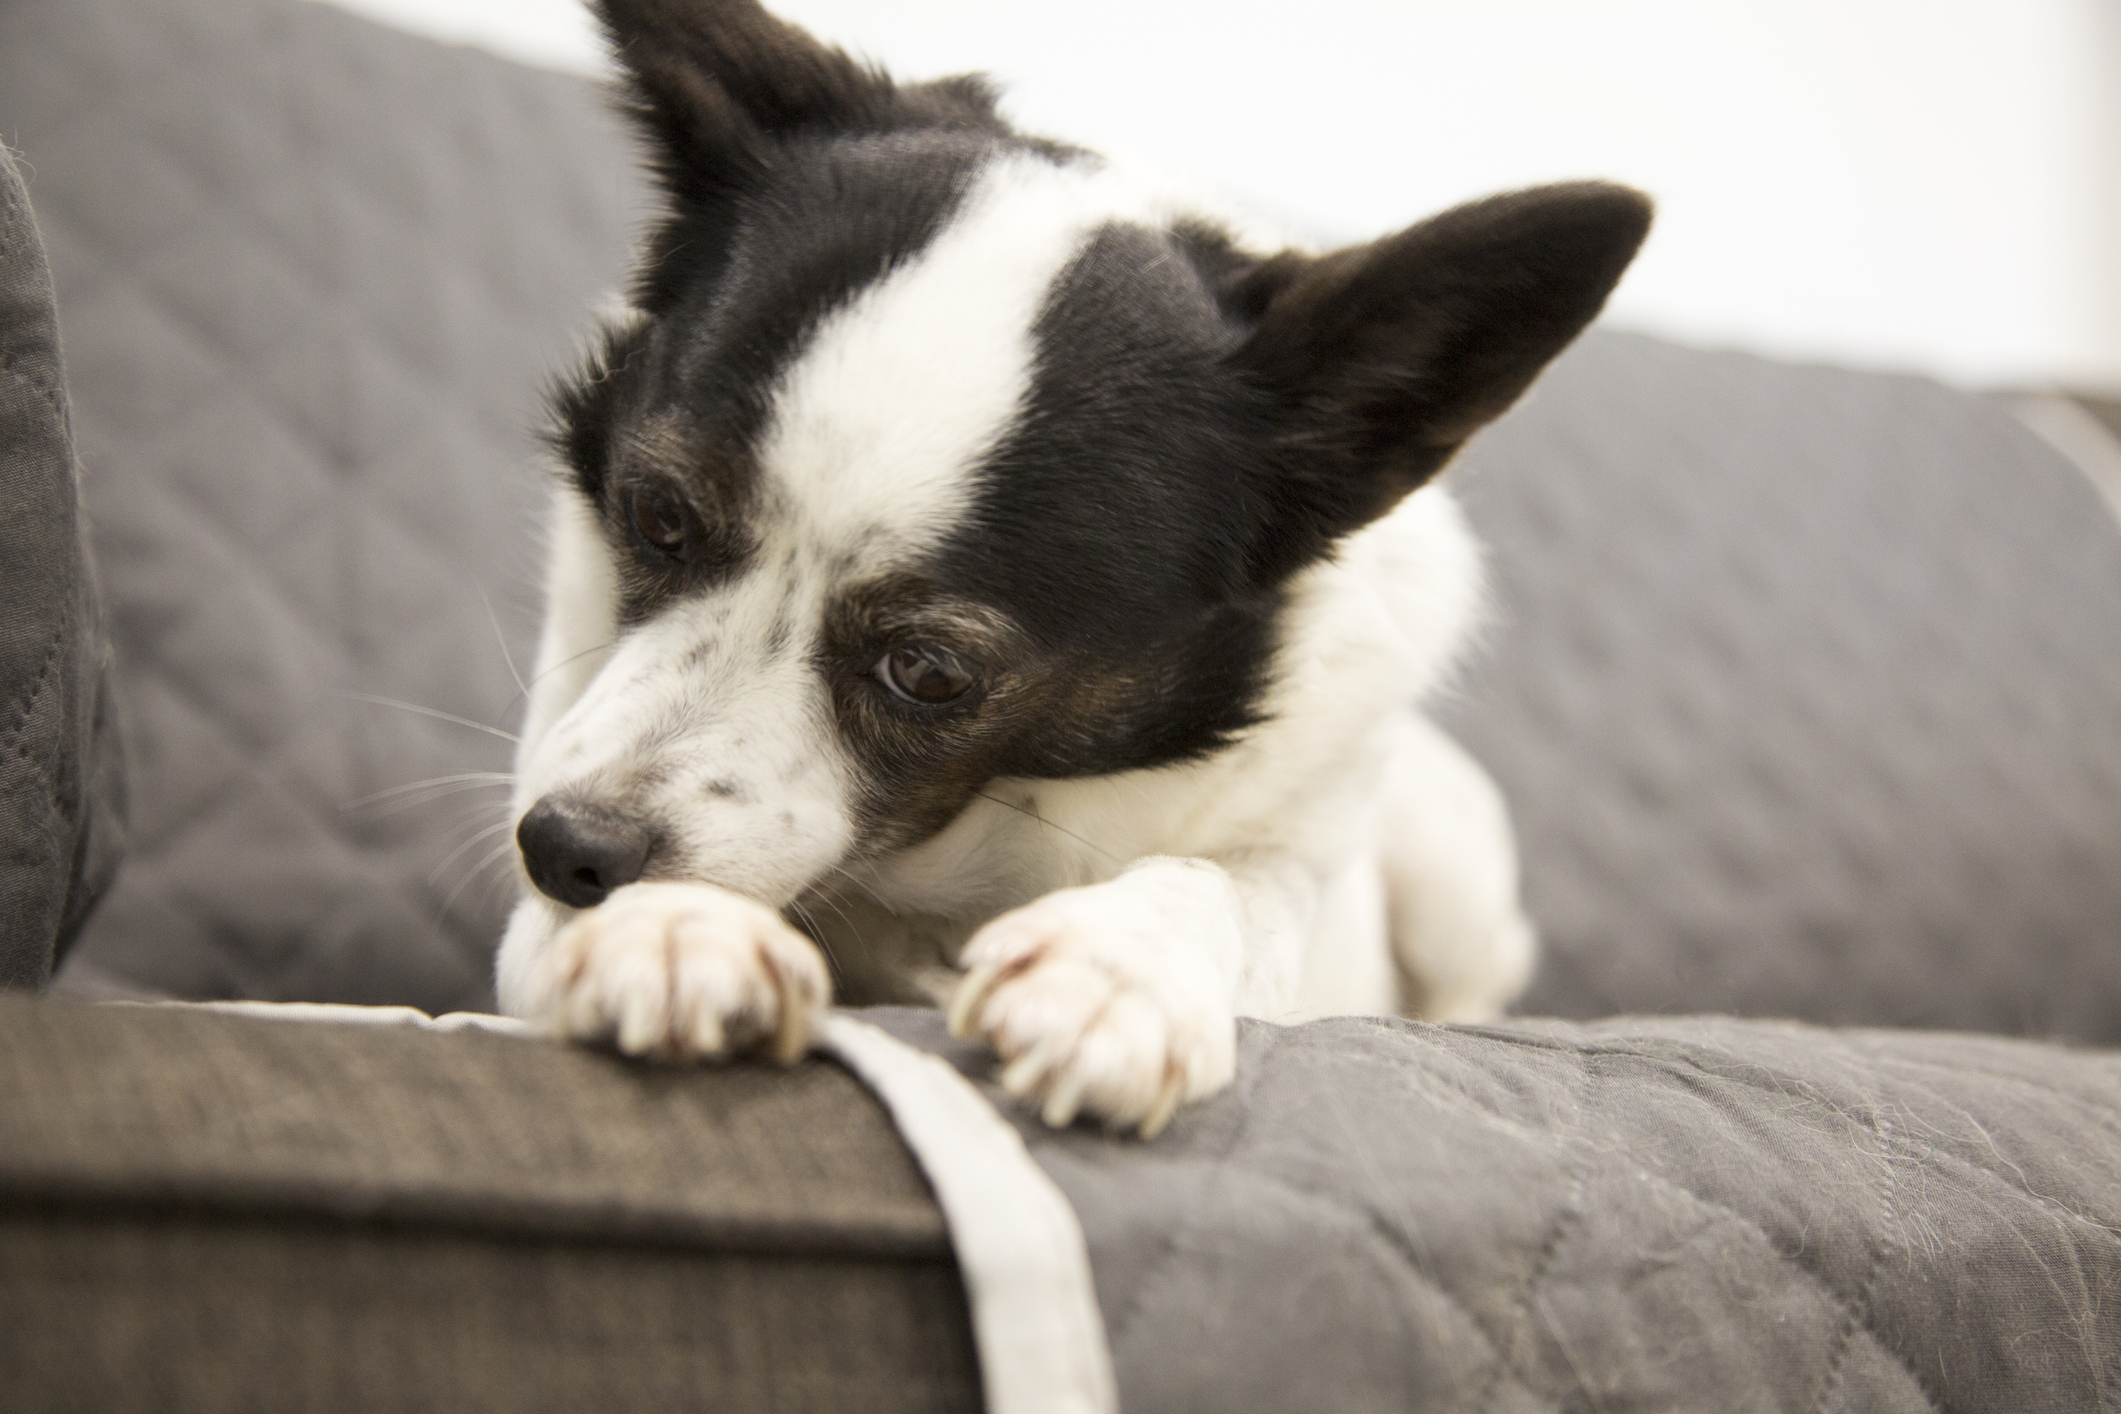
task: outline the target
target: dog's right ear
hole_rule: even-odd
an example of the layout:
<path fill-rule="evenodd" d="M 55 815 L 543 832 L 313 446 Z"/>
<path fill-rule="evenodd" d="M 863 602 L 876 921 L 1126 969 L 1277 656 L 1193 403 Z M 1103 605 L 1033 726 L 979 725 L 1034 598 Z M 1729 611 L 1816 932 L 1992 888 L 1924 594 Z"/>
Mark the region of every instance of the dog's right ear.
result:
<path fill-rule="evenodd" d="M 905 85 L 767 13 L 755 0 L 590 0 L 624 74 L 625 106 L 651 142 L 650 163 L 672 203 L 669 219 L 651 237 L 633 295 L 636 306 L 654 314 L 669 304 L 690 266 L 715 257 L 737 198 L 758 187 L 781 152 L 799 138 L 926 128 L 1006 132 L 989 85 L 976 75 Z M 671 258 L 686 251 L 682 267 Z"/>
<path fill-rule="evenodd" d="M 630 108 L 655 145 L 658 171 L 674 199 L 699 206 L 728 198 L 756 184 L 781 142 L 798 135 L 884 131 L 918 125 L 998 126 L 990 90 L 977 78 L 959 78 L 901 88 L 882 72 L 770 15 L 754 0 L 593 0 L 595 11 L 628 81 Z"/>
<path fill-rule="evenodd" d="M 742 191 L 755 180 L 778 138 L 797 130 L 842 131 L 885 123 L 896 92 L 889 78 L 768 14 L 755 0 L 596 0 L 595 10 L 629 83 L 632 112 L 655 144 L 657 166 L 672 195 L 682 201 L 710 201 Z"/>

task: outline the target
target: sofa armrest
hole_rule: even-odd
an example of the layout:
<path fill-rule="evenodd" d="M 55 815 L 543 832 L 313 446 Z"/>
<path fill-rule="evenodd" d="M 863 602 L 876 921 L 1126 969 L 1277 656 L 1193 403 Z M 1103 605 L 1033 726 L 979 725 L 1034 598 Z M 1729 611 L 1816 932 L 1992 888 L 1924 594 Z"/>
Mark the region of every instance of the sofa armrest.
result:
<path fill-rule="evenodd" d="M 12 1409 L 617 1410 L 935 1410 L 979 1408 L 979 1382 L 965 1299 L 941 1213 L 882 1109 L 852 1076 L 829 1062 L 660 1070 L 591 1050 L 473 1032 L 299 1024 L 203 1011 L 0 998 L 0 1351 Z"/>

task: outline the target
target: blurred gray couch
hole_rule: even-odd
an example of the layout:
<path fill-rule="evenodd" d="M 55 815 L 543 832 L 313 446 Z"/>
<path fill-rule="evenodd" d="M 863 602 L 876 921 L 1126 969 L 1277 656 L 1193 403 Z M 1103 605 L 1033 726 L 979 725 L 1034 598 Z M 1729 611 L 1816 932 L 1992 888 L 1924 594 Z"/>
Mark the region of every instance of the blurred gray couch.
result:
<path fill-rule="evenodd" d="M 873 1102 L 823 1061 L 783 1073 L 642 1073 L 605 1057 L 487 1038 L 333 1033 L 325 1040 L 220 1017 L 87 1009 L 77 999 L 246 998 L 490 1006 L 489 959 L 509 889 L 505 740 L 534 628 L 542 380 L 571 357 L 587 311 L 618 279 L 644 195 L 625 138 L 585 84 L 375 28 L 295 0 L 0 0 L 0 136 L 19 154 L 49 264 L 71 410 L 27 400 L 46 467 L 76 458 L 103 595 L 115 729 L 96 692 L 100 647 L 78 640 L 67 710 L 38 730 L 78 768 L 54 835 L 71 863 L 48 896 L 74 1002 L 0 1005 L 0 1342 L 29 1408 L 962 1408 L 978 1401 L 947 1234 Z M 1595 331 L 1452 473 L 1492 553 L 1497 605 L 1484 651 L 1441 710 L 1504 784 L 1546 950 L 1524 1012 L 1560 1018 L 1723 1012 L 1835 1026 L 1941 1028 L 2112 1048 L 2121 1041 L 2121 527 L 2078 469 L 2000 406 L 1923 380 L 1825 371 Z M 1976 1071 L 2008 1054 L 2032 1090 L 1964 1098 L 1948 1037 L 1879 1082 L 1878 1113 L 1925 1113 L 1907 1084 L 1970 1116 L 2024 1105 L 2038 1120 L 1992 1166 L 2027 1211 L 2063 1211 L 2088 1231 L 2044 1245 L 1980 1222 L 1940 1240 L 2074 1262 L 2077 1294 L 2039 1320 L 2077 1321 L 2075 1344 L 2018 1329 L 2025 1290 L 1983 1269 L 1954 1300 L 1979 1316 L 1955 1377 L 1936 1316 L 1890 1307 L 1885 1255 L 1921 1207 L 1854 1219 L 1846 1273 L 1801 1243 L 1763 1257 L 1823 1286 L 1818 1348 L 1792 1345 L 1725 1407 L 2121 1408 L 2121 1326 L 2099 1283 L 2121 1272 L 2121 1078 L 2110 1053 L 1964 1042 Z M 1447 1407 L 1618 1407 L 1654 1359 L 1583 1370 L 1520 1271 L 1524 1300 L 1480 1327 L 1509 1377 Z M 1733 1066 L 1800 1077 L 1814 1033 L 1860 1070 L 1884 1051 L 1833 1032 L 1626 1032 L 1674 1086 L 1714 1055 Z M 1611 1055 L 1621 1033 L 1499 1032 L 1521 1054 Z M 1588 1168 L 1526 1191 L 1527 1253 L 1550 1215 L 1580 1208 Z M 1650 1131 L 1613 1163 L 1655 1165 L 1688 1148 Z M 1491 1041 L 1394 1032 L 1461 1065 Z M 1845 1321 L 1902 1384 L 1863 1385 Z M 1896 1194 L 1956 1151 L 1910 1153 Z M 84 634 L 92 622 L 63 584 L 50 610 Z M 1776 1104 L 1808 1105 L 1833 1087 L 1806 1078 Z M 50 956 L 23 951 L 11 978 L 35 983 Z M 2032 1148 L 2074 1157 L 2036 1182 Z M 1599 1239 L 1639 1255 L 1646 1228 Z"/>

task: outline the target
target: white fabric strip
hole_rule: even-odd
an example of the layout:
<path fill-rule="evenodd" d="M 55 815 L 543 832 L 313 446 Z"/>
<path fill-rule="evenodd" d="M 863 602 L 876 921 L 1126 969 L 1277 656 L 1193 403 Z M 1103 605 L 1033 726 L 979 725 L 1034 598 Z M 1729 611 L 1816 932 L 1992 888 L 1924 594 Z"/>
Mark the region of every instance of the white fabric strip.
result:
<path fill-rule="evenodd" d="M 546 1035 L 517 1019 L 484 1013 L 452 1012 L 436 1017 L 411 1006 L 372 1006 L 336 1003 L 276 1002 L 244 1000 L 197 1002 L 134 1002 L 121 1000 L 108 1004 L 125 1005 L 174 1006 L 275 1019 L 373 1025 L 406 1025 L 447 1032 L 469 1029 L 534 1039 Z"/>
<path fill-rule="evenodd" d="M 944 1213 L 967 1292 L 988 1414 L 1117 1414 L 1118 1402 L 1102 1315 L 1097 1303 L 1084 1235 L 1070 1203 L 1032 1158 L 1015 1129 L 949 1064 L 841 1011 L 823 1021 L 821 1043 L 879 1097 L 930 1182 Z M 199 1003 L 115 1002 L 111 1005 L 185 1006 L 286 1020 L 415 1026 L 444 1031 L 476 1029 L 528 1038 L 544 1034 L 512 1018 L 463 1012 L 434 1017 L 410 1007 L 240 1001 Z"/>
<path fill-rule="evenodd" d="M 1118 1404 L 1103 1320 L 1096 1299 L 1085 1240 L 1072 1206 L 1030 1155 L 1018 1133 L 954 1067 L 840 1011 L 824 1021 L 822 1044 L 877 1093 L 926 1174 L 945 1215 L 968 1295 L 988 1414 L 1116 1414 Z"/>

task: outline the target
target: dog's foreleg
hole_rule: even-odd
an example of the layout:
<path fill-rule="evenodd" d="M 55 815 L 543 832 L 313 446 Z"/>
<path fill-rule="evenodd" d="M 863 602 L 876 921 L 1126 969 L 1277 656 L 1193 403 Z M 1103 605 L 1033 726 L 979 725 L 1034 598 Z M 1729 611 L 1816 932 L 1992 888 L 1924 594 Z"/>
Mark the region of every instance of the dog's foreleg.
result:
<path fill-rule="evenodd" d="M 1536 955 L 1535 934 L 1519 903 L 1517 856 L 1507 808 L 1497 787 L 1475 760 L 1429 721 L 1409 714 L 1397 734 L 1378 819 L 1377 844 L 1392 943 L 1403 982 L 1402 1003 L 1407 1014 L 1438 1022 L 1491 1020 L 1527 984 Z"/>
<path fill-rule="evenodd" d="M 565 1038 L 610 1041 L 629 1054 L 681 1059 L 761 1051 L 790 1062 L 810 1047 L 815 1021 L 830 1003 L 830 976 L 815 944 L 762 903 L 709 884 L 649 882 L 623 886 L 595 908 L 573 913 L 534 896 L 519 904 L 503 942 L 497 970 L 502 1009 Z"/>
<path fill-rule="evenodd" d="M 1112 881 L 1055 891 L 991 921 L 970 939 L 959 961 L 967 972 L 949 1007 L 953 1032 L 986 1038 L 1004 1060 L 1003 1088 L 1035 1102 L 1048 1124 L 1066 1125 L 1082 1114 L 1150 1136 L 1162 1128 L 1181 1103 L 1214 1094 L 1234 1075 L 1236 1015 L 1279 1015 L 1291 1010 L 1316 891 L 1305 870 L 1272 862 L 1226 867 L 1206 860 L 1153 857 L 1139 861 Z"/>

